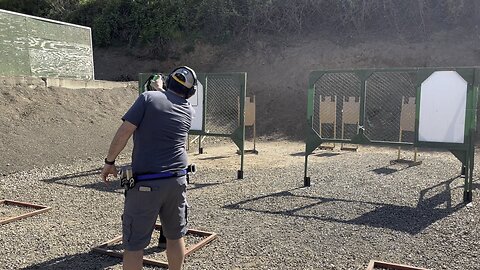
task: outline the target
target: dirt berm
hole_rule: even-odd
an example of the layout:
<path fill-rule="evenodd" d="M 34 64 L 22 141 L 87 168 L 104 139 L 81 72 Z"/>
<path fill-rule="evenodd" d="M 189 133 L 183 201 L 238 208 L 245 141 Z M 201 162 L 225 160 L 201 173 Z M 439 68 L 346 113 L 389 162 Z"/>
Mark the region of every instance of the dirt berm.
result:
<path fill-rule="evenodd" d="M 43 81 L 41 79 L 12 83 L 0 82 L 0 106 L 1 110 L 0 119 L 0 174 L 5 174 L 53 164 L 67 164 L 80 159 L 98 159 L 100 165 L 116 129 L 121 123 L 121 117 L 129 107 L 138 95 L 136 83 L 126 83 L 127 87 L 110 89 L 68 89 L 56 87 L 46 87 Z"/>

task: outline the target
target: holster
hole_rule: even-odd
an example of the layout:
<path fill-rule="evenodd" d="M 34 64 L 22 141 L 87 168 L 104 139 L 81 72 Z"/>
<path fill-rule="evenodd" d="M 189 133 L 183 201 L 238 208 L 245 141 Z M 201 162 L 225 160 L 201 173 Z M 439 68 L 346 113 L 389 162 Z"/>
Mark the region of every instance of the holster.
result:
<path fill-rule="evenodd" d="M 135 185 L 135 178 L 134 180 L 132 169 L 130 165 L 126 165 L 121 167 L 120 166 L 120 170 L 119 175 L 121 187 L 126 189 L 127 190 L 133 188 Z"/>

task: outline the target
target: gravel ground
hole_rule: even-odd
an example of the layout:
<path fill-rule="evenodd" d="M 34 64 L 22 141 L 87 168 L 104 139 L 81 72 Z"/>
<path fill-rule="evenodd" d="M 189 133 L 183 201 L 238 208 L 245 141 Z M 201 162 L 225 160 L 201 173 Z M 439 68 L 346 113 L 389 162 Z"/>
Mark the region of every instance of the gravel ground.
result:
<path fill-rule="evenodd" d="M 309 171 L 313 185 L 303 189 L 304 143 L 281 141 L 262 141 L 257 144 L 259 155 L 245 155 L 245 180 L 235 180 L 240 161 L 232 145 L 207 140 L 206 153 L 202 155 L 191 153 L 190 158 L 199 168 L 189 187 L 189 201 L 191 205 L 189 220 L 191 228 L 216 232 L 219 238 L 188 257 L 184 269 L 365 269 L 371 259 L 434 269 L 480 269 L 480 239 L 478 197 L 479 184 L 475 182 L 474 205 L 462 205 L 463 179 L 457 177 L 461 164 L 449 152 L 420 152 L 421 166 L 408 168 L 404 165 L 389 165 L 389 161 L 396 156 L 396 149 L 361 147 L 358 152 L 331 152 L 319 151 L 310 156 Z M 123 196 L 117 181 L 107 186 L 99 180 L 99 169 L 103 162 L 85 159 L 66 165 L 59 164 L 10 174 L 0 177 L 0 198 L 36 203 L 53 207 L 49 212 L 0 226 L 0 269 L 121 269 L 121 260 L 90 252 L 92 248 L 120 234 Z M 119 163 L 128 163 L 128 153 L 124 153 Z M 159 269 L 151 266 L 144 269 Z"/>

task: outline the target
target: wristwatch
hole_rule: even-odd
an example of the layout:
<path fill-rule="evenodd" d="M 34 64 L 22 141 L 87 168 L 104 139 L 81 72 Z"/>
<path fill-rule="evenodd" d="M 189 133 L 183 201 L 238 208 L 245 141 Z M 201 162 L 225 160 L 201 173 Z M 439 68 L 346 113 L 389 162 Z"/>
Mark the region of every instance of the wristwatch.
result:
<path fill-rule="evenodd" d="M 106 157 L 104 161 L 106 163 L 104 164 L 110 165 L 114 165 L 115 164 L 115 160 L 111 161 L 108 161 Z"/>

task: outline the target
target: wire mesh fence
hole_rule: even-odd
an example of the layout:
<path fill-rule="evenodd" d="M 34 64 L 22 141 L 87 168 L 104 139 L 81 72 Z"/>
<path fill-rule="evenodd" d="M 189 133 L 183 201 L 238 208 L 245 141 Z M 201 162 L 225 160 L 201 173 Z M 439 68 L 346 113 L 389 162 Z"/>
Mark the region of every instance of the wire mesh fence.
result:
<path fill-rule="evenodd" d="M 308 95 L 307 118 L 309 125 L 307 132 L 304 178 L 304 186 L 311 186 L 311 181 L 308 172 L 308 156 L 324 142 L 335 142 L 387 146 L 409 146 L 435 148 L 449 150 L 461 162 L 465 180 L 464 193 L 464 202 L 472 202 L 474 155 L 474 138 L 476 123 L 479 78 L 480 70 L 472 67 L 447 67 L 441 68 L 377 69 L 334 71 L 314 71 L 310 74 Z M 349 131 L 345 131 L 348 124 L 355 129 Z M 411 164 L 421 164 L 413 160 Z"/>
<path fill-rule="evenodd" d="M 355 74 L 351 73 L 329 73 L 321 77 L 315 84 L 313 124 L 313 128 L 322 138 L 335 139 L 351 139 L 356 133 L 359 117 L 359 110 L 354 109 L 359 102 L 361 82 Z"/>
<path fill-rule="evenodd" d="M 414 142 L 414 136 L 413 134 L 414 128 L 410 125 L 414 123 L 415 115 L 415 106 L 406 106 L 407 102 L 411 101 L 415 102 L 416 93 L 415 86 L 415 73 L 411 72 L 381 72 L 374 73 L 367 79 L 366 84 L 365 115 L 365 134 L 369 139 L 378 141 L 405 142 Z M 407 124 L 405 118 L 401 126 L 401 118 L 402 114 L 408 113 L 413 116 Z"/>
<path fill-rule="evenodd" d="M 375 72 L 365 80 L 365 97 L 362 93 L 362 81 L 356 74 L 347 72 L 329 73 L 323 75 L 314 83 L 314 109 L 312 127 L 323 139 L 353 139 L 358 132 L 358 128 L 363 124 L 366 136 L 372 141 L 399 142 L 414 142 L 414 134 L 416 94 L 415 83 L 415 72 L 402 72 Z M 364 98 L 365 110 L 363 114 L 360 100 Z"/>
<path fill-rule="evenodd" d="M 206 87 L 207 91 L 205 113 L 205 129 L 208 133 L 225 134 L 232 134 L 239 125 L 239 100 L 242 89 L 241 83 L 229 74 L 209 74 L 206 78 Z"/>

